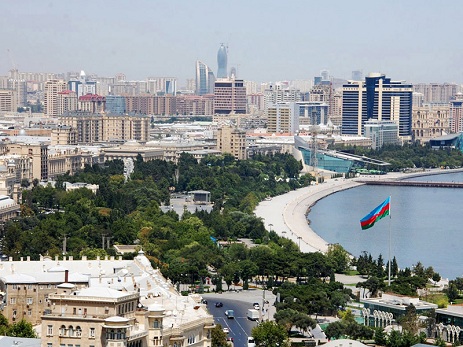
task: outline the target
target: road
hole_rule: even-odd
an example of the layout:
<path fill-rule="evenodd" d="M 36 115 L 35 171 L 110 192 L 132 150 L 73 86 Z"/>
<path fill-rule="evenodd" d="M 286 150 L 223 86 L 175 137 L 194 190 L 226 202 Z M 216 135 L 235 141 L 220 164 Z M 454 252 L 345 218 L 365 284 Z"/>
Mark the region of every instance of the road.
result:
<path fill-rule="evenodd" d="M 234 338 L 234 347 L 247 347 L 247 337 L 251 335 L 251 331 L 253 327 L 257 326 L 258 322 L 247 319 L 247 310 L 253 308 L 252 304 L 255 302 L 262 306 L 262 291 L 245 291 L 237 293 L 235 292 L 220 294 L 204 294 L 203 297 L 208 302 L 207 307 L 209 311 L 214 317 L 214 321 L 224 327 L 228 327 L 231 332 L 227 335 Z M 273 318 L 274 307 L 267 304 L 265 307 L 264 319 Z M 235 319 L 228 319 L 224 312 L 229 309 L 234 310 Z M 266 291 L 266 297 L 269 302 L 273 303 L 275 299 L 274 295 Z M 218 308 L 214 307 L 216 302 L 223 302 L 223 307 Z"/>

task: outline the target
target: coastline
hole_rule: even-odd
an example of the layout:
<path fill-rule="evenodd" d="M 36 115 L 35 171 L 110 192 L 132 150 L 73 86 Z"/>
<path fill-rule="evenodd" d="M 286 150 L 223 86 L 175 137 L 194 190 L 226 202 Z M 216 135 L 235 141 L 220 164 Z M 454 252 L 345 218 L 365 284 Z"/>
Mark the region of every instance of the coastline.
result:
<path fill-rule="evenodd" d="M 266 227 L 270 231 L 275 231 L 279 236 L 288 238 L 297 244 L 302 252 L 320 252 L 325 253 L 330 245 L 312 229 L 307 218 L 311 208 L 320 200 L 332 194 L 348 189 L 358 187 L 364 184 L 357 180 L 397 180 L 415 177 L 458 172 L 462 172 L 463 168 L 459 169 L 438 169 L 409 173 L 389 173 L 385 175 L 377 176 L 362 176 L 357 178 L 349 179 L 338 178 L 336 179 L 330 179 L 323 183 L 309 186 L 274 197 L 270 200 L 265 200 L 259 203 L 254 212 L 256 216 L 262 218 Z"/>

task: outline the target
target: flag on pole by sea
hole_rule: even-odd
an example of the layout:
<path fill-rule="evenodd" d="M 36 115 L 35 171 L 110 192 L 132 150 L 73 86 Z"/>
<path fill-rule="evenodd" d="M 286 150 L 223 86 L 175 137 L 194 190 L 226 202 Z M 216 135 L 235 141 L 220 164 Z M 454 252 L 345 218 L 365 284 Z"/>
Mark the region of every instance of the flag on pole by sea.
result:
<path fill-rule="evenodd" d="M 386 216 L 390 215 L 390 197 L 387 198 L 387 199 L 374 209 L 368 214 L 360 220 L 360 223 L 362 230 L 368 229 L 372 227 L 379 220 Z"/>

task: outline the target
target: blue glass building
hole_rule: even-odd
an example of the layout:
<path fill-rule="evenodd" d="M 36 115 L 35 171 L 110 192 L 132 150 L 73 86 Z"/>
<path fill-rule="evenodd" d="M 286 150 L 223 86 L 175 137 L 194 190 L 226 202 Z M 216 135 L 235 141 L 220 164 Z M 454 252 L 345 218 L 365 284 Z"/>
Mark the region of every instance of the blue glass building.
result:
<path fill-rule="evenodd" d="M 342 134 L 360 135 L 364 135 L 364 124 L 368 119 L 389 120 L 397 122 L 399 126 L 399 136 L 404 137 L 411 137 L 412 133 L 412 94 L 413 90 L 411 84 L 407 84 L 402 81 L 392 81 L 384 75 L 380 74 L 371 74 L 362 81 L 350 81 L 343 86 Z"/>
<path fill-rule="evenodd" d="M 119 114 L 121 115 L 126 113 L 126 105 L 124 96 L 108 95 L 106 98 L 105 111 L 108 113 L 115 114 Z"/>
<path fill-rule="evenodd" d="M 205 64 L 200 61 L 196 61 L 196 94 L 199 95 L 212 94 L 214 86 L 215 78 L 213 73 L 211 69 Z"/>
<path fill-rule="evenodd" d="M 218 67 L 217 78 L 227 78 L 227 47 L 225 47 L 222 43 L 217 54 L 217 59 Z"/>

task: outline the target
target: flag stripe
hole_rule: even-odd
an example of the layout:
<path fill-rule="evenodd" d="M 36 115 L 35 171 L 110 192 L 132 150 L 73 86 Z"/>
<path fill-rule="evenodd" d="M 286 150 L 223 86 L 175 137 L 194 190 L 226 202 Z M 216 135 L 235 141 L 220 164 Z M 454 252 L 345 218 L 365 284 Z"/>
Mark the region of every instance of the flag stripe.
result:
<path fill-rule="evenodd" d="M 376 222 L 377 221 L 390 214 L 390 197 L 388 197 L 385 201 L 360 220 L 360 222 L 362 230 L 364 230 L 372 227 Z"/>

